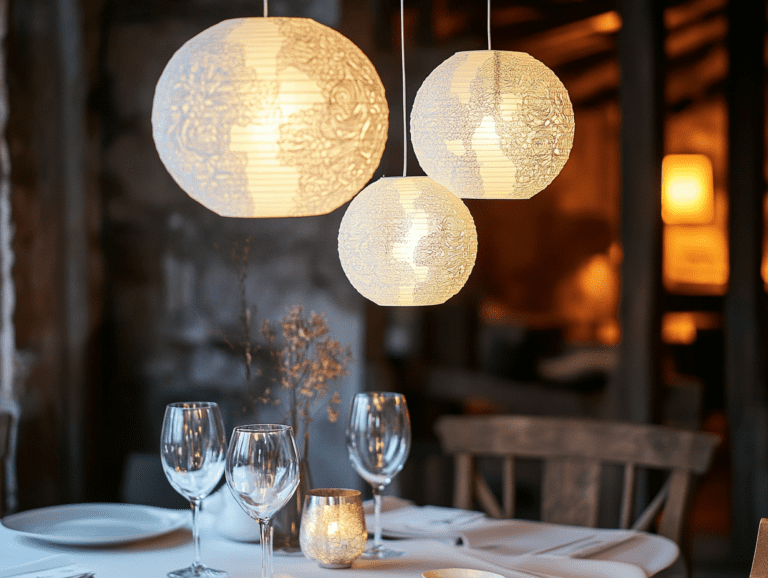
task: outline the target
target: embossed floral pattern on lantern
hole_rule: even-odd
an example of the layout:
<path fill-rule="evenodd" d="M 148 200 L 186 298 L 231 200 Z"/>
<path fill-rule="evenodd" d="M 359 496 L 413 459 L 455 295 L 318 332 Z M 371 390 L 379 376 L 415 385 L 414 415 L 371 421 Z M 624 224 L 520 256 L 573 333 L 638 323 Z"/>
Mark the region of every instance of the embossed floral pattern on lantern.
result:
<path fill-rule="evenodd" d="M 569 156 L 574 137 L 574 115 L 567 91 L 552 71 L 534 58 L 524 53 L 501 51 L 458 52 L 435 69 L 424 82 L 417 93 L 411 115 L 412 142 L 420 165 L 429 176 L 463 198 L 494 198 L 525 199 L 531 197 L 549 185 L 559 173 Z"/>
<path fill-rule="evenodd" d="M 399 178 L 383 178 L 365 188 L 350 204 L 342 220 L 339 233 L 339 253 L 342 266 L 350 282 L 362 295 L 380 305 L 429 305 L 442 303 L 458 292 L 466 282 L 474 265 L 477 251 L 477 236 L 472 216 L 459 198 L 428 177 L 403 177 Z"/>
<path fill-rule="evenodd" d="M 383 153 L 388 125 L 388 109 L 381 81 L 367 57 L 343 35 L 314 21 L 300 18 L 246 18 L 223 21 L 192 38 L 172 57 L 158 81 L 152 111 L 153 136 L 162 162 L 182 189 L 206 207 L 223 216 L 254 217 L 309 216 L 331 212 L 352 198 L 371 177 Z"/>

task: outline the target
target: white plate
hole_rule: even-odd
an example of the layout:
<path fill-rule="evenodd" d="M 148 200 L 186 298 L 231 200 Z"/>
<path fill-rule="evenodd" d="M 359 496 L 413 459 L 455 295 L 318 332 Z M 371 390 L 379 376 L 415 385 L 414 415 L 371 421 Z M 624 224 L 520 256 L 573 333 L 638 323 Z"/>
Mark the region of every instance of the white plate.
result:
<path fill-rule="evenodd" d="M 130 504 L 90 503 L 56 506 L 27 511 L 7 516 L 1 520 L 4 526 L 26 536 L 57 544 L 74 545 L 97 545 L 118 544 L 140 540 L 168 533 L 185 525 L 189 516 L 188 511 L 167 509 Z"/>
<path fill-rule="evenodd" d="M 490 572 L 473 569 L 455 568 L 448 568 L 446 569 L 429 570 L 422 573 L 422 578 L 504 578 L 502 575 Z"/>

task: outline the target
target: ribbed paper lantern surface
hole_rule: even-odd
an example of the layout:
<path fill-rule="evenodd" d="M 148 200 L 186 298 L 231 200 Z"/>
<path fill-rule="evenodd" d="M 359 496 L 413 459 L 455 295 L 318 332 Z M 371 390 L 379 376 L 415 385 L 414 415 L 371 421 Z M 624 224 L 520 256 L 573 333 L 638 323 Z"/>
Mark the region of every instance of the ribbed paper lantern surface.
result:
<path fill-rule="evenodd" d="M 429 176 L 462 198 L 507 199 L 527 199 L 544 189 L 557 176 L 568 159 L 574 138 L 574 118 L 572 106 L 565 87 L 551 70 L 528 54 L 508 51 L 467 51 L 455 54 L 432 71 L 417 92 L 411 114 L 411 129 L 413 146 L 421 166 Z"/>
<path fill-rule="evenodd" d="M 318 215 L 330 212 L 348 201 L 368 182 L 379 163 L 385 144 L 388 125 L 388 110 L 383 86 L 371 62 L 353 43 L 339 33 L 312 20 L 301 18 L 243 18 L 223 21 L 192 38 L 173 55 L 157 83 L 152 112 L 153 135 L 160 157 L 171 175 L 190 196 L 220 215 L 234 217 L 277 217 Z"/>
<path fill-rule="evenodd" d="M 474 265 L 477 251 L 477 238 L 473 218 L 464 203 L 451 192 L 427 177 L 380 178 L 353 198 L 342 220 L 339 233 L 339 255 L 343 269 L 355 289 L 368 299 L 380 305 L 430 305 L 443 303 L 458 292 L 466 282 Z"/>

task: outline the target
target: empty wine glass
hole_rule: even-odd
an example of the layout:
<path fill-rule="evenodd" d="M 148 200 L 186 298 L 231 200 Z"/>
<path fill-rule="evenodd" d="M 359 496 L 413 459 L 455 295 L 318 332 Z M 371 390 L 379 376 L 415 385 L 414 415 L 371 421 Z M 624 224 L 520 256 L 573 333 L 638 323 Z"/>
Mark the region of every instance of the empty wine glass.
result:
<path fill-rule="evenodd" d="M 222 417 L 218 405 L 212 402 L 183 402 L 170 404 L 166 407 L 162 429 L 160 450 L 163 469 L 172 487 L 189 501 L 192 509 L 192 524 L 195 559 L 191 566 L 167 573 L 170 578 L 228 578 L 227 572 L 208 568 L 200 562 L 200 540 L 198 524 L 198 514 L 202 500 L 215 488 L 224 470 L 225 463 L 226 441 Z"/>
<path fill-rule="evenodd" d="M 354 469 L 372 486 L 374 502 L 374 544 L 361 557 L 371 559 L 382 559 L 400 556 L 402 552 L 385 548 L 382 544 L 381 535 L 381 492 L 403 468 L 409 453 L 411 440 L 410 418 L 405 398 L 402 394 L 386 392 L 358 393 L 353 400 L 346 433 L 349 456 Z"/>
<path fill-rule="evenodd" d="M 226 477 L 228 486 L 236 500 L 247 514 L 259 522 L 262 550 L 262 578 L 272 578 L 272 518 L 289 500 L 299 484 L 299 454 L 291 427 L 286 425 L 266 424 L 241 425 L 234 429 L 227 454 L 226 465 Z"/>

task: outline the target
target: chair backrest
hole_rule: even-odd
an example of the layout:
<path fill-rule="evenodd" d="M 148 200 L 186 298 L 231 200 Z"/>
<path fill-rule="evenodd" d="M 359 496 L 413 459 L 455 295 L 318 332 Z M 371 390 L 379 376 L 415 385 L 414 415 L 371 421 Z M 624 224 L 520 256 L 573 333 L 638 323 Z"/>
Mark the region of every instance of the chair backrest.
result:
<path fill-rule="evenodd" d="M 541 495 L 541 519 L 550 522 L 594 527 L 598 524 L 599 494 L 603 464 L 623 465 L 623 486 L 618 527 L 647 530 L 661 513 L 656 531 L 679 543 L 684 523 L 691 475 L 706 472 L 720 439 L 718 435 L 653 425 L 604 421 L 589 419 L 507 415 L 487 416 L 444 416 L 437 421 L 436 428 L 443 451 L 454 456 L 454 507 L 472 509 L 476 497 L 481 508 L 493 517 L 513 517 L 515 512 L 515 467 L 517 457 L 543 460 Z M 666 482 L 635 522 L 631 522 L 635 496 L 635 483 L 638 467 L 669 472 Z M 502 468 L 501 503 L 476 467 L 476 457 L 501 457 Z"/>
<path fill-rule="evenodd" d="M 762 518 L 760 522 L 755 551 L 753 561 L 749 578 L 768 578 L 768 519 Z"/>

